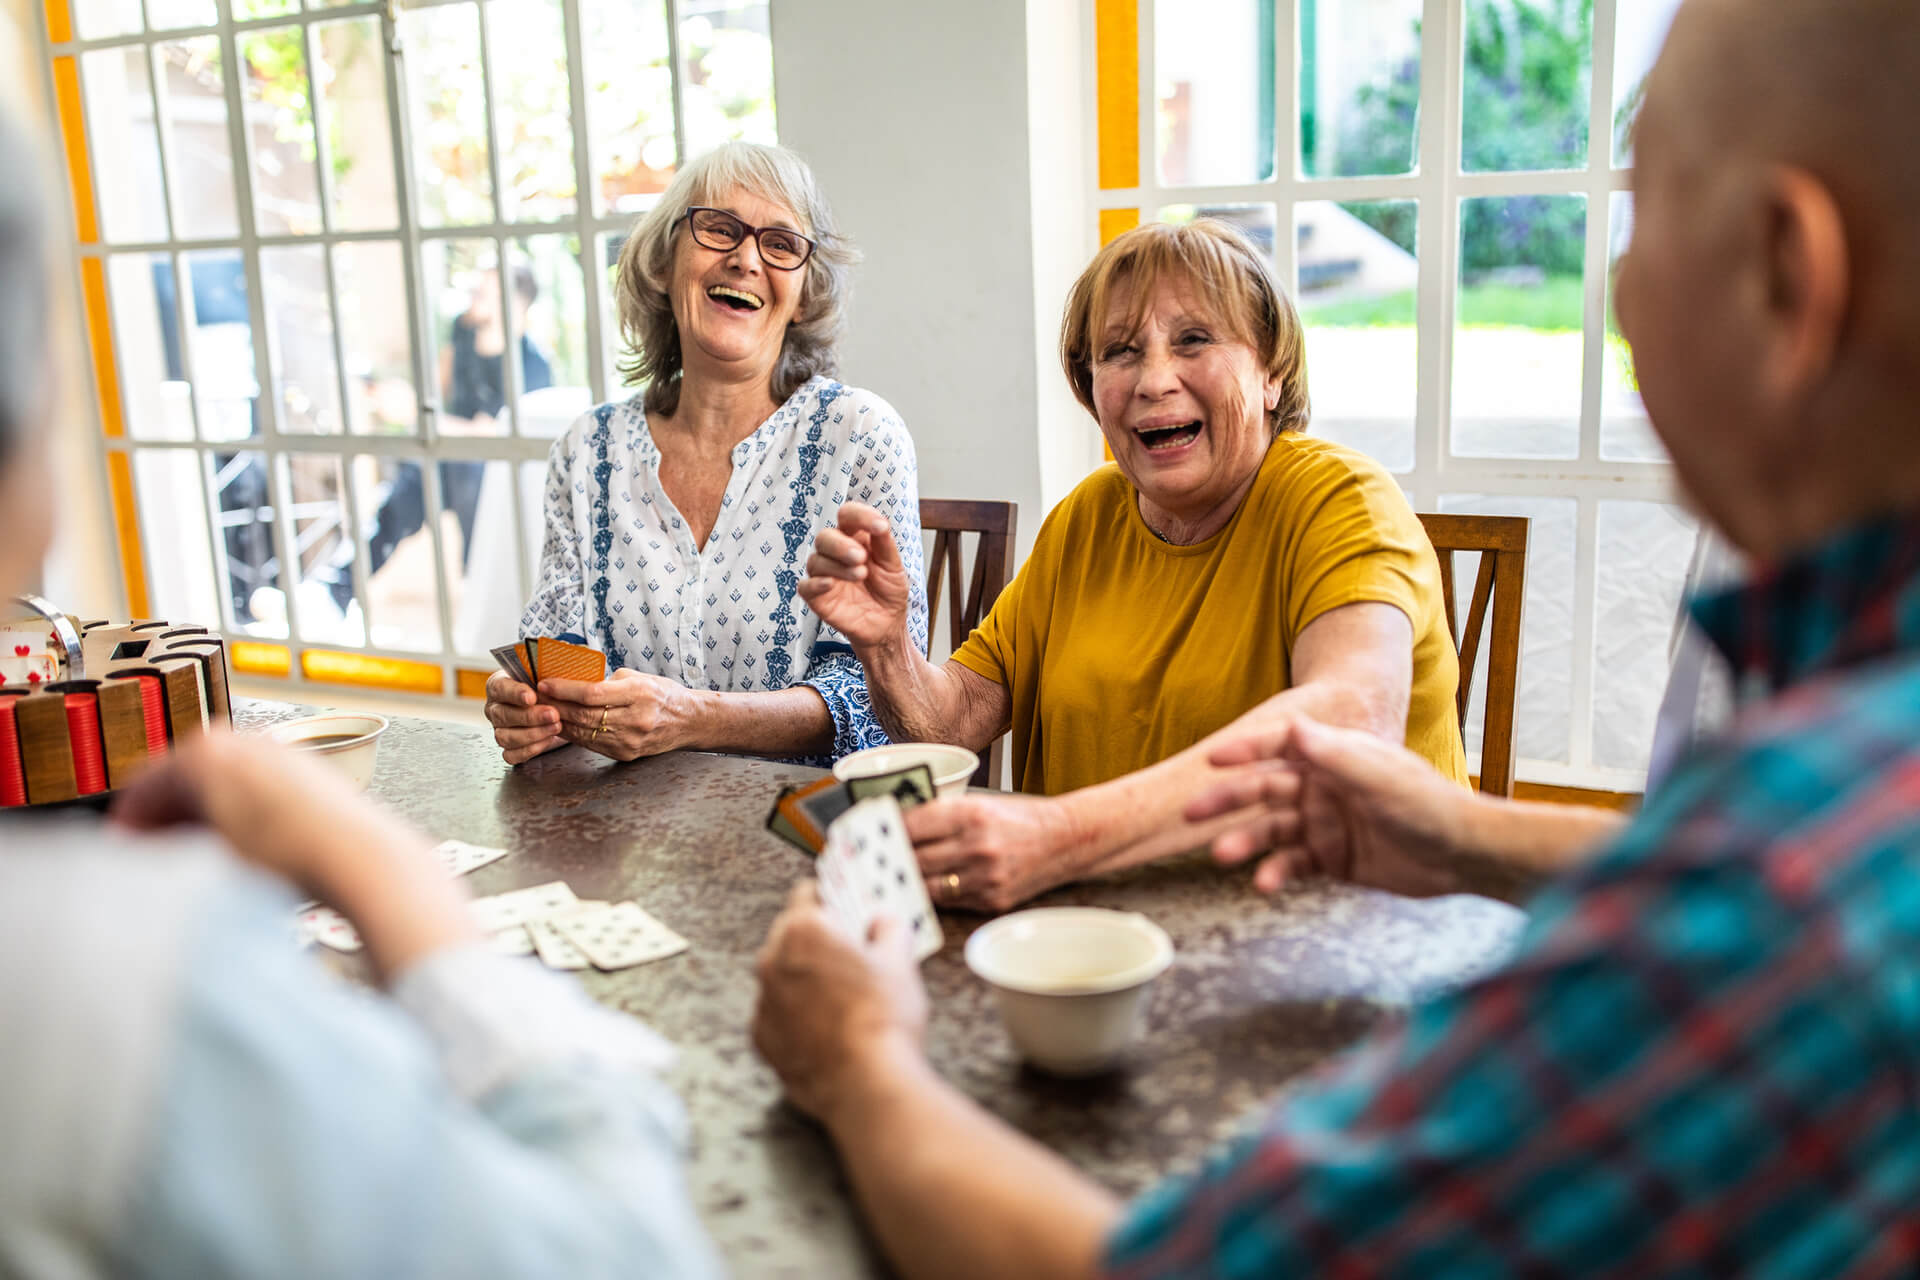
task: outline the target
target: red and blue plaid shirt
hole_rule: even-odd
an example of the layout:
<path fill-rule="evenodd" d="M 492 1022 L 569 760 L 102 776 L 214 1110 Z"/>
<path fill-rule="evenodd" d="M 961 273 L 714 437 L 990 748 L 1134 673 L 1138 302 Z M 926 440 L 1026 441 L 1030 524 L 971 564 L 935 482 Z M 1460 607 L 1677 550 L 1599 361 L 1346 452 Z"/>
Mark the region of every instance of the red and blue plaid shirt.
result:
<path fill-rule="evenodd" d="M 1862 527 L 1745 588 L 1696 602 L 1694 614 L 1742 674 L 1773 692 L 1678 768 L 1613 847 L 1538 896 L 1514 962 L 1496 975 L 1416 1010 L 1405 1023 L 1364 1043 L 1192 1175 L 1146 1195 L 1109 1244 L 1113 1276 L 1659 1276 L 1876 1277 L 1920 1270 L 1920 767 L 1920 517 Z"/>

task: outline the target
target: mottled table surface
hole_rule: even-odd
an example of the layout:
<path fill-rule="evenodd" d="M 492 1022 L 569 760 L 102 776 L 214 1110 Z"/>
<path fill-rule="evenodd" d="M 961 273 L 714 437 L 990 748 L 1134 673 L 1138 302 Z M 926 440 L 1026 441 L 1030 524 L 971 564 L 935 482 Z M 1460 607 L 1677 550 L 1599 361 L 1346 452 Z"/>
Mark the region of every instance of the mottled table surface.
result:
<path fill-rule="evenodd" d="M 674 1079 L 693 1121 L 693 1190 L 708 1227 L 740 1276 L 849 1276 L 886 1273 L 822 1132 L 781 1102 L 775 1078 L 753 1055 L 745 1033 L 754 997 L 752 958 L 792 884 L 810 872 L 810 860 L 761 827 L 778 786 L 819 775 L 814 769 L 747 758 L 685 752 L 623 765 L 568 747 L 513 770 L 501 761 L 477 713 L 474 727 L 399 717 L 382 739 L 372 791 L 437 837 L 507 847 L 510 856 L 468 877 L 476 895 L 562 878 L 583 898 L 636 901 L 691 940 L 691 950 L 669 960 L 583 980 L 595 998 L 644 1019 L 682 1048 Z M 1415 901 L 1334 884 L 1307 888 L 1270 901 L 1254 896 L 1245 879 L 1190 858 L 1054 891 L 1039 905 L 1095 905 L 1144 912 L 1173 937 L 1177 959 L 1151 993 L 1146 1034 L 1125 1069 L 1093 1081 L 1058 1081 L 1019 1065 L 986 988 L 965 969 L 961 950 L 981 915 L 943 915 L 946 945 L 922 967 L 933 1006 L 929 1051 L 934 1065 L 968 1095 L 1120 1193 L 1138 1192 L 1166 1172 L 1188 1167 L 1300 1075 L 1421 995 L 1463 981 L 1498 963 L 1517 935 L 1520 913 L 1477 897 Z M 242 731 L 300 712 L 285 704 L 250 702 L 235 709 Z"/>

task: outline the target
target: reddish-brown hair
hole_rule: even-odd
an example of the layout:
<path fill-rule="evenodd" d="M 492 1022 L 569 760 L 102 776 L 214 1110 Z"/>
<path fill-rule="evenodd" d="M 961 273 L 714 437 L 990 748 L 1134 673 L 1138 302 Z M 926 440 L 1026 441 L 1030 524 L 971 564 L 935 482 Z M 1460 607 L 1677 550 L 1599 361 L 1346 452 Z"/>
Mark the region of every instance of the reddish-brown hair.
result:
<path fill-rule="evenodd" d="M 1224 330 L 1253 349 L 1269 377 L 1281 380 L 1281 400 L 1267 416 L 1272 434 L 1306 428 L 1310 415 L 1303 333 L 1298 313 L 1264 256 L 1242 232 L 1222 220 L 1203 218 L 1184 224 L 1150 223 L 1118 236 L 1098 253 L 1070 289 L 1063 319 L 1060 348 L 1063 368 L 1078 401 L 1097 417 L 1092 391 L 1092 362 L 1116 291 L 1131 287 L 1133 312 L 1126 325 L 1136 329 L 1143 321 L 1157 288 L 1165 282 L 1182 282 L 1214 308 Z"/>

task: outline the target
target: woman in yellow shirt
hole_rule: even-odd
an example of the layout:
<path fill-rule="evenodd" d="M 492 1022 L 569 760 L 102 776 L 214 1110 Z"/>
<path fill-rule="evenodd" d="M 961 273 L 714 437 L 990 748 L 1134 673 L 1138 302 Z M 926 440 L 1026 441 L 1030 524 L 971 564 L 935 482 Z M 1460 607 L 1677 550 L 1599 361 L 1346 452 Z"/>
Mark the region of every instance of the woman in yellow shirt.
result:
<path fill-rule="evenodd" d="M 1299 317 L 1259 251 L 1228 224 L 1203 220 L 1182 226 L 1154 224 L 1123 234 L 1099 253 L 1071 290 L 1063 326 L 1061 359 L 1077 397 L 1096 417 L 1116 462 L 1086 479 L 1046 518 L 1027 563 L 971 638 L 940 668 L 923 658 L 905 626 L 910 583 L 883 517 L 850 503 L 820 536 L 799 591 L 821 618 L 848 636 L 864 666 L 877 713 L 895 740 L 948 741 L 980 750 L 1011 727 L 1015 783 L 1036 798 L 976 795 L 917 808 L 908 821 L 931 892 L 940 903 L 1003 909 L 1064 881 L 1198 847 L 1230 822 L 1188 823 L 1182 811 L 1210 778 L 1205 741 L 1222 729 L 1303 714 L 1403 742 L 1463 785 L 1468 777 L 1454 707 L 1458 676 L 1436 557 L 1394 480 L 1368 457 L 1302 434 L 1309 414 Z"/>

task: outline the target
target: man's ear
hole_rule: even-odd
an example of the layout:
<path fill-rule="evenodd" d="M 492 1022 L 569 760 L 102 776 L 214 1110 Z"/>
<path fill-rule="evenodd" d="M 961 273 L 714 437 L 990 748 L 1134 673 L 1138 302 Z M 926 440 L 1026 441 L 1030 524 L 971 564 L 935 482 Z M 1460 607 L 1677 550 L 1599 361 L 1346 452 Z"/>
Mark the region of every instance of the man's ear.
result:
<path fill-rule="evenodd" d="M 1763 242 L 1765 359 L 1759 368 L 1764 390 L 1777 402 L 1793 403 L 1807 398 L 1830 371 L 1850 303 L 1850 263 L 1845 226 L 1838 204 L 1825 184 L 1804 170 L 1785 166 L 1774 169 L 1765 180 Z"/>

